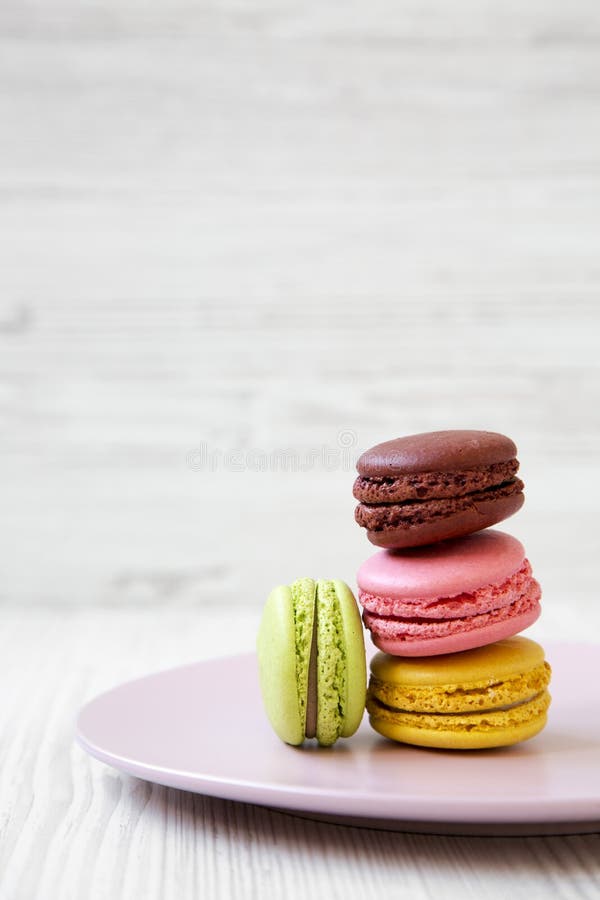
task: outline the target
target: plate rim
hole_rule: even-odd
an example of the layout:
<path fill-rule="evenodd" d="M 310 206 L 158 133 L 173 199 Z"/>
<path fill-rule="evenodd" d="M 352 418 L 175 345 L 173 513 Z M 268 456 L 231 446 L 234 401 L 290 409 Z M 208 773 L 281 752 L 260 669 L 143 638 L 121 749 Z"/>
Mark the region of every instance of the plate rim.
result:
<path fill-rule="evenodd" d="M 300 785 L 283 785 L 258 779 L 231 777 L 156 765 L 106 751 L 85 736 L 85 718 L 94 705 L 122 689 L 167 675 L 200 669 L 210 665 L 249 664 L 257 659 L 254 652 L 246 652 L 212 657 L 160 670 L 121 682 L 91 698 L 79 710 L 75 724 L 75 742 L 90 756 L 120 771 L 153 783 L 214 797 L 276 808 L 283 811 L 367 820 L 379 819 L 386 822 L 474 825 L 548 825 L 564 823 L 597 823 L 600 832 L 600 795 L 590 801 L 589 796 L 576 795 L 558 798 L 544 798 L 522 795 L 493 799 L 494 816 L 482 812 L 482 799 L 474 795 L 461 798 L 459 817 L 456 813 L 456 799 L 394 792 L 380 797 L 380 808 L 375 816 L 358 812 L 350 805 L 373 799 L 373 794 L 367 790 L 311 786 L 309 792 Z M 553 648 L 583 647 L 600 651 L 600 644 L 592 641 L 565 640 L 544 642 L 550 656 Z M 330 803 L 333 799 L 339 806 L 332 815 Z M 394 813 L 392 806 L 400 801 L 403 807 Z M 301 748 L 289 747 L 290 752 L 303 753 Z M 421 810 L 418 817 L 412 809 L 415 805 Z M 339 812 L 340 804 L 348 810 Z"/>

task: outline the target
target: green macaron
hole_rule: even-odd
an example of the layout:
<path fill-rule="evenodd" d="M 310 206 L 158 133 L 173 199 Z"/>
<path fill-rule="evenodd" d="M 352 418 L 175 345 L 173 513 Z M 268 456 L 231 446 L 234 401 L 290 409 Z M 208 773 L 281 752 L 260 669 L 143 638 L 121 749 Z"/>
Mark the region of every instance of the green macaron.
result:
<path fill-rule="evenodd" d="M 343 581 L 300 578 L 288 586 L 278 586 L 270 593 L 265 606 L 259 630 L 257 644 L 260 684 L 267 715 L 276 734 L 289 745 L 301 745 L 306 738 L 316 737 L 320 745 L 330 746 L 340 737 L 350 737 L 357 729 L 364 713 L 366 694 L 366 664 L 362 624 L 356 601 L 349 587 Z"/>

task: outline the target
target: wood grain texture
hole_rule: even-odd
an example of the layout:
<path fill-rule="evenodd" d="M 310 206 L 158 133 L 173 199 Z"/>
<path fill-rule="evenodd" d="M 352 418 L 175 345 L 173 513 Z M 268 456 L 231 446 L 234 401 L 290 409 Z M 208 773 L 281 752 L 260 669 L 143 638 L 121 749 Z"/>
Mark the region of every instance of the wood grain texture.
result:
<path fill-rule="evenodd" d="M 90 762 L 71 743 L 71 720 L 81 701 L 117 681 L 224 649 L 215 637 L 226 627 L 228 651 L 251 647 L 260 605 L 271 586 L 305 573 L 349 580 L 371 548 L 352 520 L 352 462 L 362 448 L 395 435 L 444 427 L 479 427 L 506 432 L 518 442 L 528 502 L 507 527 L 523 540 L 544 590 L 544 615 L 536 636 L 596 637 L 598 462 L 600 444 L 599 267 L 600 203 L 600 6 L 590 0 L 516 2 L 270 2 L 126 0 L 4 0 L 0 8 L 0 575 L 2 683 L 0 687 L 0 868 L 3 899 L 328 896 L 452 897 L 595 898 L 598 894 L 598 837 L 514 841 L 424 837 L 343 829 L 145 785 Z"/>
<path fill-rule="evenodd" d="M 247 898 L 320 895 L 344 898 L 377 894 L 401 898 L 455 897 L 542 900 L 548 896 L 595 899 L 600 875 L 600 835 L 517 839 L 421 836 L 326 825 L 262 809 L 161 788 L 121 774 L 87 757 L 72 741 L 75 711 L 85 700 L 125 679 L 215 654 L 215 636 L 227 630 L 229 652 L 250 649 L 258 622 L 255 612 L 147 610 L 143 616 L 135 610 L 6 610 L 0 641 L 4 675 L 0 689 L 0 792 L 0 895 L 7 900 L 45 900 L 103 900 L 106 896 L 129 898 Z"/>
<path fill-rule="evenodd" d="M 5 128 L 0 236 L 6 261 L 0 272 L 0 445 L 5 501 L 0 510 L 0 537 L 15 550 L 0 563 L 0 595 L 7 602 L 210 602 L 214 594 L 243 603 L 248 574 L 258 597 L 290 571 L 334 568 L 351 575 L 366 546 L 351 520 L 351 467 L 328 473 L 319 461 L 306 473 L 235 471 L 220 461 L 214 472 L 189 465 L 199 446 L 214 454 L 339 449 L 339 434 L 351 432 L 356 450 L 394 434 L 460 425 L 504 430 L 518 441 L 530 499 L 516 525 L 562 593 L 566 584 L 555 551 L 555 521 L 571 520 L 568 542 L 579 593 L 589 588 L 589 552 L 599 488 L 597 478 L 599 387 L 597 340 L 598 135 L 596 46 L 586 40 L 536 40 L 534 23 L 526 20 L 524 39 L 511 31 L 496 45 L 491 21 L 484 54 L 479 32 L 464 42 L 449 30 L 428 44 L 414 33 L 406 45 L 329 36 L 319 43 L 298 28 L 281 34 L 239 24 L 172 39 L 121 34 L 96 38 L 6 35 L 1 56 L 0 105 Z M 274 576 L 267 576 L 261 549 L 277 522 Z M 571 491 L 556 495 L 568 467 Z"/>

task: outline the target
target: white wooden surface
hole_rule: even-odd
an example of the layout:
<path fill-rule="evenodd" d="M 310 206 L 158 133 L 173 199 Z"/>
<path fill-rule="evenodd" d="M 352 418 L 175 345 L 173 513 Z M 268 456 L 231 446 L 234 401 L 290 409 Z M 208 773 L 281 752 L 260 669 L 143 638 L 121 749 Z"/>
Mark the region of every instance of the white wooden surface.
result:
<path fill-rule="evenodd" d="M 0 649 L 5 676 L 0 697 L 0 790 L 3 797 L 0 850 L 3 898 L 58 898 L 103 900 L 107 897 L 156 898 L 302 897 L 312 895 L 342 898 L 380 895 L 395 898 L 463 897 L 468 898 L 597 898 L 600 875 L 600 835 L 535 838 L 475 838 L 404 835 L 314 823 L 278 813 L 154 786 L 122 775 L 89 758 L 72 741 L 74 710 L 89 698 L 123 680 L 158 669 L 215 655 L 224 626 L 222 612 L 150 610 L 143 616 L 136 610 L 49 610 L 32 613 L 12 609 L 4 615 Z M 230 651 L 247 650 L 259 613 L 242 610 L 225 620 Z M 551 636 L 539 623 L 537 637 Z"/>
<path fill-rule="evenodd" d="M 523 540 L 544 588 L 545 612 L 537 636 L 599 637 L 596 584 L 599 433 L 600 7 L 592 2 L 423 2 L 166 2 L 5 0 L 0 7 L 0 596 L 3 606 L 0 759 L 0 883 L 6 897 L 295 896 L 310 890 L 344 897 L 378 887 L 393 897 L 466 896 L 598 897 L 598 837 L 514 841 L 402 836 L 333 828 L 149 787 L 89 762 L 70 742 L 71 719 L 82 700 L 126 677 L 216 652 L 251 648 L 260 605 L 272 584 L 304 574 L 332 574 L 350 581 L 370 548 L 352 520 L 351 459 L 363 447 L 398 434 L 441 427 L 483 427 L 507 432 L 518 442 L 528 497 L 525 509 L 506 526 Z M 256 470 L 247 461 L 291 451 L 306 471 Z M 322 454 L 343 449 L 343 458 L 327 463 Z M 203 466 L 202 451 L 218 461 Z"/>

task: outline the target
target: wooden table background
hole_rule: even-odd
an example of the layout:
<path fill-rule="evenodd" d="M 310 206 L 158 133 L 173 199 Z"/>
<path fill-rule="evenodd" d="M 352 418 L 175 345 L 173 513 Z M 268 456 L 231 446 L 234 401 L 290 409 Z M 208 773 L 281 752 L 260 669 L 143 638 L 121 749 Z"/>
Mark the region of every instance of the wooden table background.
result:
<path fill-rule="evenodd" d="M 127 677 L 206 656 L 251 649 L 262 602 L 271 585 L 306 574 L 353 578 L 370 547 L 353 521 L 352 466 L 359 449 L 394 435 L 443 427 L 482 427 L 509 433 L 519 445 L 528 503 L 507 527 L 523 540 L 544 588 L 544 616 L 531 632 L 540 638 L 598 638 L 597 535 L 600 367 L 600 8 L 595 2 L 398 2 L 178 2 L 5 0 L 0 7 L 0 595 L 4 615 L 0 637 L 0 890 L 6 898 L 204 897 L 359 896 L 376 890 L 392 897 L 600 897 L 600 837 L 484 839 L 401 835 L 320 825 L 270 812 L 170 791 L 124 777 L 88 759 L 71 743 L 73 715 L 84 700 Z"/>

